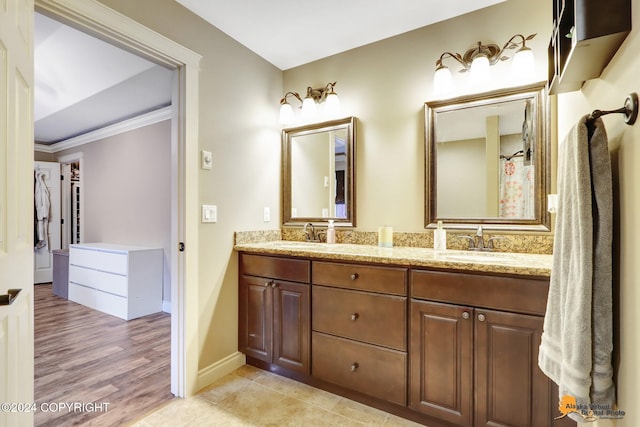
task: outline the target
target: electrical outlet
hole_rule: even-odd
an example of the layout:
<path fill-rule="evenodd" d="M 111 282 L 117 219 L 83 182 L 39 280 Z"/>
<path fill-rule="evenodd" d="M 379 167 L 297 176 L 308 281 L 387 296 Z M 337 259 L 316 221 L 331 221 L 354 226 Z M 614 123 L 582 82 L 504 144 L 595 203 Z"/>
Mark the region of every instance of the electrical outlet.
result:
<path fill-rule="evenodd" d="M 264 207 L 263 210 L 263 221 L 265 222 L 269 222 L 270 220 L 270 208 L 268 207 Z"/>

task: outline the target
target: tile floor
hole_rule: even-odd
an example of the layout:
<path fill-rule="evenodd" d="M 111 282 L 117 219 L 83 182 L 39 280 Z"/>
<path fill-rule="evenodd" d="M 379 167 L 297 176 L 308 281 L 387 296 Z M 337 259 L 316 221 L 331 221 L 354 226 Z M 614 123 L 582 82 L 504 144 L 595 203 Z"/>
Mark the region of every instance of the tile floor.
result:
<path fill-rule="evenodd" d="M 415 423 L 341 397 L 277 375 L 245 365 L 193 397 L 186 399 L 176 399 L 132 425 L 132 427 L 189 426 L 223 426 L 228 427 L 245 426 L 314 426 L 396 426 L 400 427 L 419 426 Z"/>

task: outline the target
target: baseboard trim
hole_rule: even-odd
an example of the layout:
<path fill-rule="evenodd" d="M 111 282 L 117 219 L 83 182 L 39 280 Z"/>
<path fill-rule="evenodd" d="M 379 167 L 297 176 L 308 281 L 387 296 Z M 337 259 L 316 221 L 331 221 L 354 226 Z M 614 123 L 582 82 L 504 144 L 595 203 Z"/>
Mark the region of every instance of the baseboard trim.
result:
<path fill-rule="evenodd" d="M 210 385 L 220 378 L 231 373 L 246 363 L 246 358 L 244 354 L 239 352 L 235 352 L 219 361 L 212 364 L 198 371 L 198 391 Z"/>
<path fill-rule="evenodd" d="M 162 311 L 166 313 L 171 313 L 171 301 L 167 301 L 163 300 L 162 305 Z"/>

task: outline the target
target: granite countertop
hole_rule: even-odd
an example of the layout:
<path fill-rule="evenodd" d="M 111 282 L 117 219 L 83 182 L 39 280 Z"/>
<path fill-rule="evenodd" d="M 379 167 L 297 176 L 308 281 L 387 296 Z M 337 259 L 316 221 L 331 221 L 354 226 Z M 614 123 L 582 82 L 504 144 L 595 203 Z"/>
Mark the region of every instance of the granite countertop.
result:
<path fill-rule="evenodd" d="M 295 241 L 285 241 L 279 240 L 270 242 L 238 244 L 233 248 L 237 251 L 264 254 L 305 257 L 324 260 L 347 261 L 355 261 L 396 265 L 410 267 L 427 267 L 447 269 L 544 277 L 551 277 L 552 255 L 493 252 L 479 252 L 455 250 L 449 250 L 439 253 L 430 248 L 402 247 L 385 248 L 369 245 L 312 243 Z"/>

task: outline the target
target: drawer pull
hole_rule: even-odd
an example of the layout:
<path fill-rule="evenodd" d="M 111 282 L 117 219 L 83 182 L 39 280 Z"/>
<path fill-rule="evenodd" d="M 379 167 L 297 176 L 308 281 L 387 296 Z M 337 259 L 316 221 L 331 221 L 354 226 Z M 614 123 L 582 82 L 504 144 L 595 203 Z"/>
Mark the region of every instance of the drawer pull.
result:
<path fill-rule="evenodd" d="M 352 373 L 353 372 L 354 372 L 359 368 L 359 364 L 356 362 L 352 364 L 350 369 Z"/>
<path fill-rule="evenodd" d="M 355 313 L 351 314 L 351 319 L 352 321 L 356 321 L 359 317 L 359 314 L 358 313 Z"/>
<path fill-rule="evenodd" d="M 470 317 L 470 316 L 469 312 L 465 311 L 462 315 L 463 319 L 469 319 Z"/>
<path fill-rule="evenodd" d="M 354 273 L 350 275 L 350 279 L 353 280 L 359 279 L 357 278 L 359 277 L 358 273 Z"/>
<path fill-rule="evenodd" d="M 484 314 L 479 314 L 478 316 L 478 320 L 482 322 L 483 322 L 487 319 L 486 318 Z"/>

